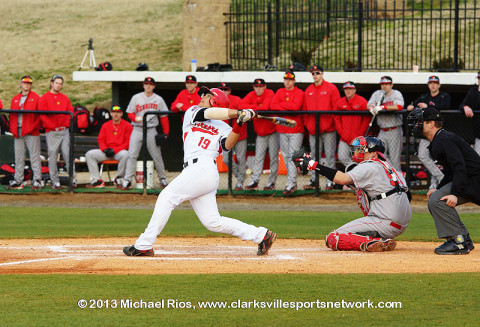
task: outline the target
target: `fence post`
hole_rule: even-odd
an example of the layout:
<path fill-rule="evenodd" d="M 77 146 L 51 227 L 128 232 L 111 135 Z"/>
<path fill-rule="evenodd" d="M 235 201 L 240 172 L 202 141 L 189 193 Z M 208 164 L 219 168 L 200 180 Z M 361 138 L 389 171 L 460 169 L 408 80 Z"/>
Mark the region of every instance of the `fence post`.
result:
<path fill-rule="evenodd" d="M 314 160 L 318 162 L 320 162 L 320 157 L 319 148 L 320 150 L 319 143 L 319 135 L 320 125 L 319 123 L 320 119 L 320 115 L 319 113 L 315 113 L 315 156 Z M 315 196 L 318 197 L 320 188 L 319 185 L 319 175 L 318 171 L 315 170 Z M 313 150 L 312 148 L 311 151 Z"/>
<path fill-rule="evenodd" d="M 75 166 L 74 159 L 74 117 L 73 112 L 70 116 L 70 126 L 69 128 L 70 138 L 69 157 L 68 159 L 69 165 L 68 169 L 69 167 L 68 176 L 69 174 L 68 191 L 69 193 L 73 193 L 73 180 L 74 164 Z"/>
<path fill-rule="evenodd" d="M 331 0 L 327 0 L 326 7 L 326 27 L 326 37 L 329 38 L 330 36 L 330 22 L 331 14 L 330 16 L 331 6 Z"/>
<path fill-rule="evenodd" d="M 459 0 L 455 0 L 455 9 L 454 30 L 454 57 L 453 68 L 455 72 L 458 72 L 458 50 L 459 26 Z"/>
<path fill-rule="evenodd" d="M 272 65 L 272 57 L 273 59 L 272 52 L 272 12 L 271 3 L 268 3 L 267 12 L 267 56 L 268 60 L 267 64 Z"/>
<path fill-rule="evenodd" d="M 360 72 L 362 71 L 362 36 L 363 16 L 363 2 L 359 0 L 358 5 L 358 29 L 357 27 L 358 33 L 358 39 L 357 58 L 357 71 Z"/>

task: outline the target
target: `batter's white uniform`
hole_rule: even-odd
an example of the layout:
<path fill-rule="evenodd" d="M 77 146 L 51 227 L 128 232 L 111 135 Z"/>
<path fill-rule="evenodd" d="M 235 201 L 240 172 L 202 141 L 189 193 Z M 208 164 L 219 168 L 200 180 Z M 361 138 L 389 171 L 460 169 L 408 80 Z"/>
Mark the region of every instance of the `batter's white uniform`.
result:
<path fill-rule="evenodd" d="M 195 116 L 202 108 L 198 106 L 192 106 L 185 113 L 183 125 L 184 156 L 185 168 L 160 194 L 157 200 L 153 214 L 147 227 L 137 240 L 134 246 L 139 250 L 148 250 L 152 248 L 157 236 L 161 233 L 169 218 L 173 209 L 182 202 L 189 200 L 194 210 L 201 222 L 209 231 L 229 234 L 245 240 L 249 240 L 259 244 L 267 233 L 267 229 L 263 227 L 256 227 L 231 218 L 221 216 L 218 211 L 216 200 L 216 193 L 219 181 L 219 176 L 215 160 L 218 156 L 222 140 L 228 136 L 232 129 L 229 125 L 219 120 L 196 121 Z"/>
<path fill-rule="evenodd" d="M 165 102 L 162 97 L 155 93 L 148 97 L 144 94 L 144 91 L 133 96 L 126 110 L 127 113 L 135 113 L 136 117 L 141 117 L 143 120 L 144 114 L 148 111 L 163 111 L 168 112 L 169 110 Z M 165 179 L 166 177 L 164 164 L 160 147 L 156 145 L 155 138 L 157 134 L 156 127 L 159 123 L 157 115 L 147 115 L 147 137 L 146 142 L 147 148 L 154 162 L 157 173 L 160 179 Z M 136 164 L 137 159 L 140 153 L 143 142 L 143 122 L 132 122 L 133 128 L 129 144 L 129 156 L 126 167 L 126 171 L 124 179 L 126 183 L 132 180 L 135 174 Z M 165 117 L 164 115 L 160 117 Z"/>

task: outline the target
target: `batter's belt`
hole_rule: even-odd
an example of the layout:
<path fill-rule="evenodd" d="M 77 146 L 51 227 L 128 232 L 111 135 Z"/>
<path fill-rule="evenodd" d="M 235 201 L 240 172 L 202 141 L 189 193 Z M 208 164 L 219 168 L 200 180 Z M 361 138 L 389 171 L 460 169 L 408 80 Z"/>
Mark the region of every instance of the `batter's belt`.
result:
<path fill-rule="evenodd" d="M 196 163 L 200 160 L 203 161 L 208 160 L 212 160 L 211 158 L 193 158 L 195 159 L 191 159 L 185 162 L 184 161 L 183 168 L 189 167 L 188 166 Z M 216 164 L 216 160 L 214 159 L 213 159 L 213 163 Z"/>

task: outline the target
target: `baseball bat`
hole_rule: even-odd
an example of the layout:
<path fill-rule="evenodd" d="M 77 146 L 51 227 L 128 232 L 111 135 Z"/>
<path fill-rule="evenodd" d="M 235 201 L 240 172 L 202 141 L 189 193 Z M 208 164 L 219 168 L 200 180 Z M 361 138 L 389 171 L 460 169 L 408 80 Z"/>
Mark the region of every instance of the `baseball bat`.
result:
<path fill-rule="evenodd" d="M 370 131 L 372 127 L 374 121 L 376 117 L 376 113 L 372 118 L 366 131 L 364 135 L 364 136 L 368 136 L 368 134 Z M 380 99 L 376 104 L 376 106 L 381 105 L 386 95 L 386 93 L 384 90 L 383 92 Z"/>
<path fill-rule="evenodd" d="M 274 123 L 275 124 L 288 127 L 292 127 L 292 128 L 296 126 L 296 121 L 294 120 L 284 118 L 280 117 L 270 117 L 266 116 L 258 115 L 258 119 L 263 119 L 268 120 Z"/>

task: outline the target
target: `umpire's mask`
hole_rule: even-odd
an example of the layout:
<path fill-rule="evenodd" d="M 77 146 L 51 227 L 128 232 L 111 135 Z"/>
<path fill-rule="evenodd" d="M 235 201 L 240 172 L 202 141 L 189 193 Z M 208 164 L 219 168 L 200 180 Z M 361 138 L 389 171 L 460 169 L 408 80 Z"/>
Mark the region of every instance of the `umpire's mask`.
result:
<path fill-rule="evenodd" d="M 408 128 L 411 135 L 416 138 L 418 139 L 423 138 L 425 138 L 423 134 L 423 110 L 420 108 L 415 108 L 407 117 Z"/>

